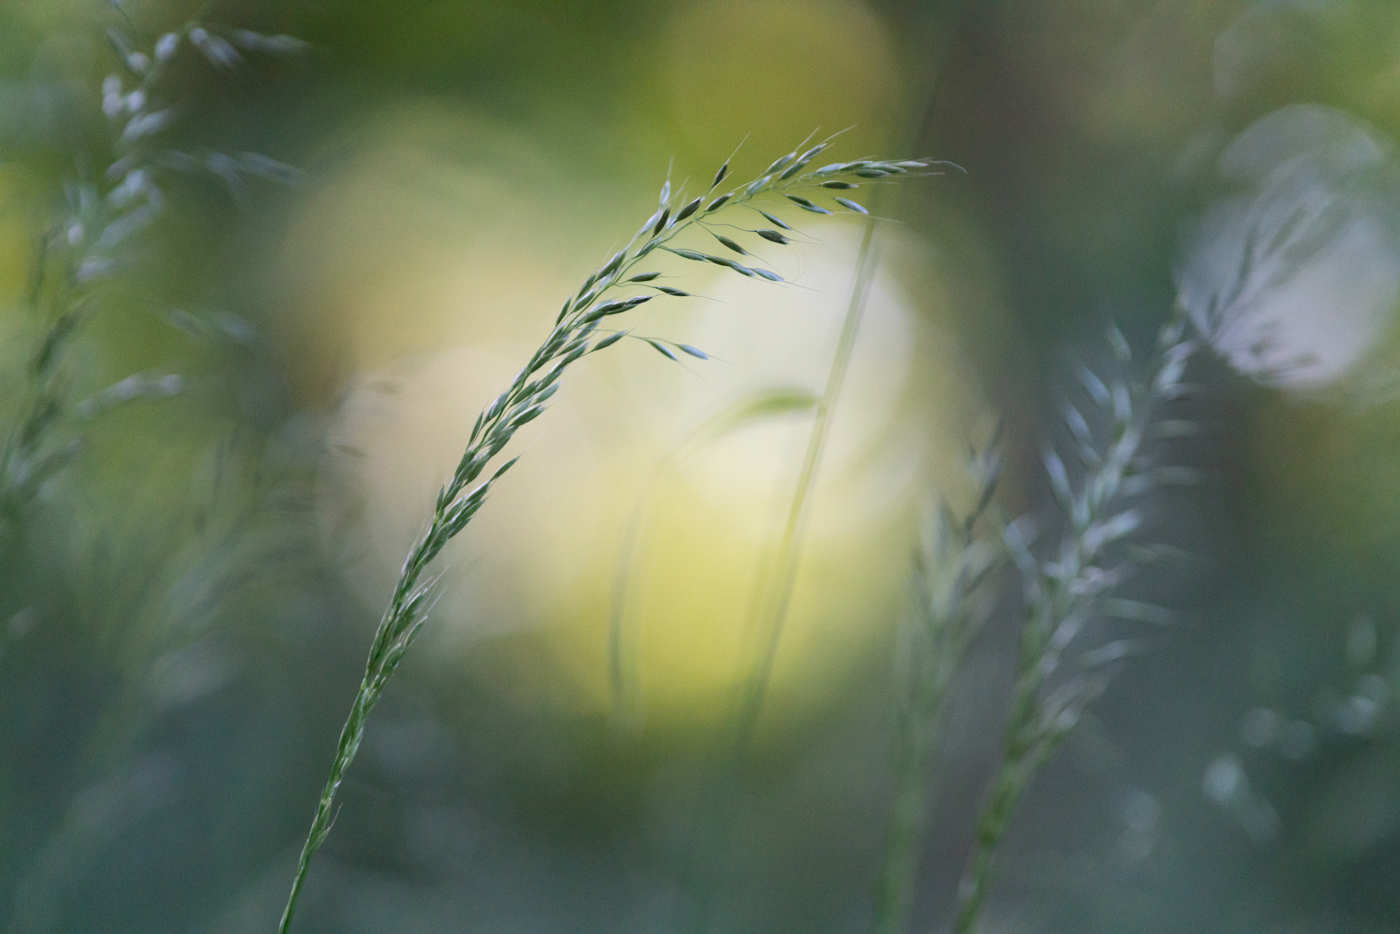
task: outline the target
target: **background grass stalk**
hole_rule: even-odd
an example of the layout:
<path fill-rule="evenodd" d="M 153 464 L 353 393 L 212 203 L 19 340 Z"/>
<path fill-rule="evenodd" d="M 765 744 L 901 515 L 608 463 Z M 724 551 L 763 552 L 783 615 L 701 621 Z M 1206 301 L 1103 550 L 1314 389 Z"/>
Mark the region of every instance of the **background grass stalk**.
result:
<path fill-rule="evenodd" d="M 896 649 L 897 672 L 904 674 L 896 716 L 893 769 L 896 785 L 885 854 L 875 891 L 875 934 L 898 934 L 905 930 L 915 894 L 919 851 L 923 841 L 930 804 L 929 787 L 933 765 L 941 745 L 945 703 L 962 662 L 991 610 L 982 587 L 1002 564 L 995 550 L 979 537 L 979 523 L 991 505 L 1001 475 L 1001 459 L 997 450 L 999 430 L 980 455 L 974 452 L 970 468 L 977 482 L 977 504 L 962 518 L 956 518 L 945 501 L 925 525 L 922 544 L 915 557 L 916 611 Z"/>
<path fill-rule="evenodd" d="M 1080 367 L 1080 380 L 1095 403 L 1111 415 L 1105 450 L 1097 450 L 1083 416 L 1067 402 L 1063 414 L 1085 471 L 1075 487 L 1064 463 L 1051 447 L 1043 455 L 1055 497 L 1070 523 L 1052 557 L 1033 554 L 1016 523 L 1006 523 L 1001 534 L 1008 554 L 1022 574 L 1026 616 L 1018 636 L 1017 674 L 1000 764 L 978 818 L 972 853 L 960 887 L 953 934 L 969 934 L 977 929 L 1011 817 L 1036 773 L 1075 728 L 1085 707 L 1106 688 L 1112 671 L 1134 648 L 1119 641 L 1079 655 L 1078 671 L 1054 687 L 1049 686 L 1073 640 L 1095 614 L 1145 622 L 1166 622 L 1171 617 L 1161 608 L 1107 595 L 1133 566 L 1130 560 L 1112 568 L 1103 567 L 1108 547 L 1139 529 L 1143 513 L 1124 502 L 1167 484 L 1193 481 L 1192 473 L 1175 468 L 1147 469 L 1140 456 L 1156 408 L 1184 394 L 1181 379 L 1197 343 L 1184 337 L 1185 322 L 1179 305 L 1158 333 L 1156 352 L 1145 385 L 1132 384 L 1126 377 L 1114 380 L 1111 387 L 1086 367 Z M 1119 330 L 1110 326 L 1108 339 L 1121 367 L 1128 368 L 1133 354 Z"/>
<path fill-rule="evenodd" d="M 812 488 L 829 437 L 831 417 L 843 388 L 878 259 L 872 245 L 877 221 L 873 217 L 866 220 L 864 234 L 857 259 L 854 285 L 829 373 L 815 409 L 813 424 L 783 531 L 773 561 L 772 578 L 774 582 L 760 613 L 762 649 L 757 668 L 750 677 L 740 714 L 735 754 L 741 755 L 751 736 L 763 704 L 787 619 L 801 554 L 802 533 L 809 507 Z"/>
<path fill-rule="evenodd" d="M 760 642 L 756 663 L 744 682 L 733 737 L 708 796 L 709 802 L 700 808 L 682 888 L 696 890 L 695 932 L 702 934 L 709 929 L 714 882 L 703 877 L 700 866 L 712 864 L 711 855 L 722 851 L 733 827 L 740 772 L 763 706 L 786 623 L 801 552 L 801 539 L 811 493 L 829 433 L 830 418 L 843 387 L 878 258 L 872 248 L 877 219 L 868 216 L 857 258 L 851 295 L 827 378 L 814 408 L 813 423 L 781 536 L 767 572 L 760 575 L 751 627 Z"/>

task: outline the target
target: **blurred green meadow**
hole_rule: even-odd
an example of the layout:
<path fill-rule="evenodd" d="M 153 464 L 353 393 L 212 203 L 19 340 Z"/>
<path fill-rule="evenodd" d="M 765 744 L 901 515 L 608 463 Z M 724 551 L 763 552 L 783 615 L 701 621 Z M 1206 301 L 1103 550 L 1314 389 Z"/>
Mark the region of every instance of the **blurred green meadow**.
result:
<path fill-rule="evenodd" d="M 63 464 L 31 485 L 7 457 L 0 513 L 0 932 L 273 931 L 379 615 L 477 416 L 529 357 L 571 292 L 653 212 L 662 182 L 702 193 L 726 158 L 744 180 L 815 132 L 837 159 L 949 159 L 945 174 L 860 191 L 878 216 L 877 265 L 805 519 L 788 616 L 756 725 L 739 762 L 727 758 L 757 648 L 752 608 L 782 530 L 813 422 L 805 400 L 821 394 L 853 291 L 862 219 L 774 209 L 798 242 L 750 248 L 787 283 L 744 280 L 714 265 L 670 263 L 667 281 L 697 296 L 627 320 L 642 335 L 704 350 L 675 364 L 637 340 L 579 364 L 545 415 L 512 442 L 522 460 L 434 567 L 440 586 L 424 632 L 374 712 L 294 925 L 297 931 L 870 932 L 899 780 L 897 747 L 916 551 L 930 511 L 974 496 L 967 456 L 1003 424 L 1000 511 L 1032 516 L 1048 541 L 1063 527 L 1041 452 L 1070 438 L 1061 410 L 1082 366 L 1115 366 L 1103 331 L 1112 321 L 1141 356 L 1177 304 L 1204 346 L 1186 373 L 1191 392 L 1158 441 L 1194 482 L 1147 496 L 1136 540 L 1168 558 L 1120 566 L 1129 594 L 1170 611 L 1167 625 L 1098 621 L 1084 640 L 1130 639 L 1133 652 L 1032 785 L 1012 820 L 981 929 L 989 934 L 1367 934 L 1400 930 L 1400 585 L 1400 7 L 1368 0 L 285 0 L 0 0 L 0 430 L 14 451 L 35 391 L 49 241 L 83 256 L 94 234 L 74 229 L 86 182 L 119 211 L 112 139 L 146 104 L 109 31 L 145 49 L 188 20 L 294 40 L 220 55 L 182 40 L 149 96 L 168 115 L 156 216 L 82 283 L 83 317 L 54 372 L 68 405 L 45 432 Z M 946 931 L 1011 702 L 1021 583 L 1006 572 L 944 710 L 906 929 Z M 625 711 L 620 711 L 616 632 L 626 631 Z"/>

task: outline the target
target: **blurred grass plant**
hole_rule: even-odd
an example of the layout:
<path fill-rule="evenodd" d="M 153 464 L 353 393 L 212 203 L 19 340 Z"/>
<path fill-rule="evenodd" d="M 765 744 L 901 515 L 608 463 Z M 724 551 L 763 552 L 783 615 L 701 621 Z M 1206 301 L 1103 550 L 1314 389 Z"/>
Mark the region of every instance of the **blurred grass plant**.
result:
<path fill-rule="evenodd" d="M 1151 463 L 1143 446 L 1148 439 L 1190 432 L 1191 424 L 1156 418 L 1161 407 L 1186 393 L 1183 376 L 1198 343 L 1185 335 L 1186 321 L 1177 309 L 1159 331 L 1145 382 L 1132 379 L 1127 372 L 1133 361 L 1130 344 L 1116 327 L 1110 326 L 1107 340 L 1124 374 L 1107 381 L 1082 364 L 1077 375 L 1092 405 L 1109 420 L 1106 437 L 1096 439 L 1087 418 L 1072 402 L 1064 402 L 1061 413 L 1080 472 L 1077 484 L 1054 447 L 1045 449 L 1044 462 L 1056 503 L 1069 523 L 1054 551 L 1037 553 L 1022 522 L 1004 523 L 1001 538 L 1021 580 L 1025 618 L 1019 633 L 1016 676 L 1001 762 L 979 814 L 972 853 L 962 881 L 953 932 L 964 934 L 975 930 L 986 900 L 999 849 L 1017 805 L 1036 774 L 1078 724 L 1085 708 L 1102 693 L 1121 664 L 1141 647 L 1136 640 L 1117 639 L 1079 650 L 1064 664 L 1077 639 L 1097 616 L 1158 625 L 1170 622 L 1171 614 L 1160 607 L 1113 594 L 1149 552 L 1125 555 L 1111 547 L 1131 537 L 1146 520 L 1140 497 L 1164 485 L 1195 481 L 1193 470 Z"/>
<path fill-rule="evenodd" d="M 180 394 L 188 381 L 178 373 L 134 373 L 94 392 L 84 367 L 109 336 L 93 323 L 122 307 L 144 306 L 197 342 L 250 346 L 257 340 L 248 324 L 230 313 L 169 308 L 130 285 L 146 251 L 145 234 L 171 207 L 170 174 L 211 174 L 242 202 L 254 177 L 291 184 L 301 173 L 263 154 L 175 149 L 170 133 L 191 110 L 171 72 L 190 50 L 225 74 L 243 68 L 243 53 L 286 55 L 304 50 L 299 41 L 205 22 L 207 3 L 198 17 L 160 35 L 138 38 L 125 12 L 104 30 L 114 69 L 103 79 L 91 112 L 102 114 L 98 129 L 75 119 L 70 139 L 72 174 L 32 197 L 33 260 L 21 307 L 26 344 L 6 381 L 18 388 L 0 429 L 0 547 L 9 565 L 84 562 L 61 589 L 23 607 L 0 632 L 0 656 L 13 650 L 17 667 L 31 663 L 30 645 L 52 645 L 29 634 L 52 616 L 70 613 L 105 630 L 86 649 L 95 667 L 85 677 L 135 650 L 138 671 L 100 689 L 103 710 L 71 746 L 87 790 L 53 810 L 54 823 L 34 822 L 32 791 L 5 800 L 7 830 L 0 858 L 6 865 L 5 894 L 15 896 L 7 923 L 29 931 L 59 926 L 73 874 L 102 859 L 109 834 L 132 815 L 114 812 L 105 823 L 96 819 L 90 798 L 125 781 L 129 758 L 160 714 L 204 696 L 228 675 L 224 647 L 207 638 L 255 569 L 274 566 L 287 555 L 289 524 L 264 512 L 270 493 L 289 489 L 287 473 L 247 455 L 277 446 L 250 443 L 246 433 L 216 431 L 205 498 L 191 516 L 174 507 L 179 498 L 153 484 L 127 494 L 128 510 L 117 529 L 86 521 L 91 488 L 74 481 L 49 511 L 66 524 L 60 541 L 47 541 L 33 514 L 100 429 L 98 422 L 133 401 Z M 166 438 L 162 453 L 180 450 L 180 439 Z M 64 786 L 58 776 L 44 776 L 56 789 Z"/>
<path fill-rule="evenodd" d="M 981 451 L 972 451 L 970 472 L 976 484 L 976 503 L 961 516 L 944 499 L 925 522 L 915 565 L 915 617 L 901 629 L 896 658 L 899 692 L 894 739 L 894 772 L 897 782 L 883 861 L 875 892 L 875 934 L 902 934 L 913 902 L 919 850 L 925 832 L 929 803 L 927 790 L 936 754 L 941 746 L 941 714 L 964 658 L 993 610 L 994 593 L 991 584 L 1000 565 L 1001 554 L 989 539 L 987 526 L 1002 472 L 999 429 Z"/>
<path fill-rule="evenodd" d="M 1069 466 L 1051 445 L 1042 456 L 1054 498 L 1067 526 L 1053 549 L 1038 547 L 1029 516 L 1011 522 L 996 516 L 993 500 L 1001 466 L 994 446 L 973 458 L 981 490 L 976 507 L 960 518 L 944 503 L 935 512 L 918 561 L 919 620 L 909 639 L 896 733 L 896 797 L 882 870 L 876 887 L 876 932 L 890 934 L 904 930 L 913 895 L 918 840 L 928 805 L 928 771 L 938 748 L 948 689 L 988 613 L 986 584 L 1008 560 L 1020 581 L 1024 619 L 1018 632 L 1016 673 L 1000 761 L 978 815 L 971 851 L 960 885 L 952 932 L 966 934 L 976 931 L 995 875 L 998 855 L 1014 812 L 1034 777 L 1078 724 L 1086 707 L 1101 694 L 1124 661 L 1141 648 L 1139 640 L 1084 635 L 1094 622 L 1115 619 L 1160 625 L 1172 620 L 1165 608 L 1117 595 L 1115 589 L 1159 552 L 1129 542 L 1146 520 L 1141 497 L 1166 485 L 1195 482 L 1194 470 L 1154 463 L 1147 442 L 1192 433 L 1193 424 L 1160 417 L 1162 407 L 1190 391 L 1182 377 L 1198 342 L 1188 336 L 1180 307 L 1160 329 L 1145 379 L 1132 379 L 1133 353 L 1122 333 L 1110 325 L 1107 339 L 1121 374 L 1107 380 L 1083 364 L 1076 374 L 1090 405 L 1086 412 L 1067 400 L 1059 411 L 1075 457 Z M 991 518 L 992 532 L 977 533 L 982 518 Z"/>
<path fill-rule="evenodd" d="M 41 223 L 26 302 L 36 332 L 28 355 L 22 400 L 6 431 L 0 454 L 0 531 L 8 532 L 19 524 L 45 484 L 56 476 L 83 448 L 83 424 L 110 409 L 136 399 L 166 396 L 180 392 L 185 382 L 178 374 L 133 374 L 85 398 L 77 398 L 73 386 L 73 346 L 91 319 L 122 294 L 119 275 L 136 263 L 135 241 L 166 209 L 167 199 L 161 176 L 167 172 L 206 172 L 220 179 L 237 198 L 245 195 L 252 176 L 289 184 L 300 177 L 295 169 L 259 153 L 187 152 L 167 147 L 165 134 L 181 117 L 181 103 L 164 99 L 169 90 L 164 80 L 183 47 L 193 47 L 220 71 L 233 71 L 243 63 L 239 50 L 278 54 L 299 53 L 303 45 L 291 38 L 216 27 L 197 18 L 142 45 L 117 25 L 105 31 L 119 68 L 102 81 L 100 107 L 107 121 L 103 140 L 74 153 L 77 175 L 64 181 L 62 193 Z M 206 315 L 171 308 L 163 315 L 176 327 L 206 336 L 246 341 L 249 328 L 231 315 Z"/>
<path fill-rule="evenodd" d="M 459 464 L 437 496 L 432 519 L 410 552 L 372 643 L 365 673 L 341 733 L 333 763 L 298 862 L 279 932 L 288 932 L 313 855 L 324 842 L 334 822 L 336 793 L 362 742 L 366 719 L 422 627 L 437 581 L 426 573 L 447 542 L 464 530 L 487 499 L 491 487 L 519 458 L 512 458 L 485 472 L 521 427 L 541 415 L 558 389 L 564 372 L 577 361 L 632 336 L 674 362 L 683 354 L 703 361 L 709 357 L 702 349 L 600 326 L 604 320 L 630 311 L 656 298 L 688 298 L 690 293 L 664 284 L 661 270 L 636 271 L 637 265 L 666 253 L 684 260 L 720 266 L 745 277 L 775 283 L 786 281 L 776 271 L 750 264 L 753 253 L 731 235 L 737 231 L 776 245 L 790 244 L 795 229 L 766 208 L 785 201 L 813 214 L 851 213 L 868 216 L 867 208 L 849 197 L 861 184 L 936 173 L 936 162 L 863 159 L 834 163 L 810 171 L 807 166 L 830 146 L 830 139 L 804 150 L 800 146 L 774 162 L 752 182 L 724 191 L 731 162 L 722 164 L 704 194 L 690 197 L 664 183 L 657 210 L 616 254 L 589 276 L 562 306 L 553 329 L 510 384 L 476 419 Z M 679 236 L 692 232 L 704 239 L 694 246 L 721 247 L 723 254 L 681 245 Z M 717 216 L 735 217 L 742 208 L 753 227 L 717 222 Z M 849 318 L 841 343 L 848 348 L 837 360 L 848 359 L 854 331 Z M 812 448 L 803 471 L 808 484 L 816 465 Z M 813 199 L 821 195 L 831 199 L 837 211 Z M 800 505 L 795 505 L 791 523 L 800 520 Z M 777 565 L 788 573 L 791 556 Z M 868 253 L 868 233 L 861 266 Z"/>

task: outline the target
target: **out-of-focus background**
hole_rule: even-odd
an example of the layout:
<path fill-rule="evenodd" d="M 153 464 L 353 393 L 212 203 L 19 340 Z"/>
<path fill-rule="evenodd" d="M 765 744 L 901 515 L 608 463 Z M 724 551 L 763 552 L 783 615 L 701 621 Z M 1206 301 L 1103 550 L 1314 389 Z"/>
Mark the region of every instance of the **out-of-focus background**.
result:
<path fill-rule="evenodd" d="M 514 442 L 525 457 L 441 564 L 441 593 L 426 630 L 373 717 L 297 919 L 302 932 L 668 930 L 866 932 L 890 820 L 895 679 L 920 518 L 939 496 L 967 497 L 966 452 L 1005 423 L 1003 509 L 1043 513 L 1050 498 L 1037 458 L 1079 362 L 1102 363 L 1108 321 L 1144 351 L 1178 300 L 1211 345 L 1191 367 L 1193 437 L 1172 450 L 1203 482 L 1149 504 L 1143 538 L 1179 552 L 1134 583 L 1173 612 L 1095 704 L 1016 813 L 985 926 L 991 932 L 1379 932 L 1400 929 L 1400 399 L 1400 150 L 1400 8 L 1367 0 L 491 0 L 226 0 L 201 13 L 208 23 L 303 39 L 306 48 L 213 65 L 186 43 L 153 93 L 175 107 L 168 145 L 183 152 L 259 153 L 301 170 L 297 185 L 172 173 L 159 220 L 130 244 L 64 363 L 76 399 L 136 374 L 181 376 L 178 394 L 134 400 L 81 422 L 82 450 L 3 531 L 0 549 L 0 929 L 17 932 L 271 931 L 380 610 L 476 415 L 546 334 L 561 301 L 652 212 L 663 180 L 702 189 L 727 156 L 745 179 L 818 129 L 840 158 L 936 156 L 967 170 L 882 190 L 878 271 L 812 499 L 788 624 L 759 726 L 731 782 L 724 751 L 755 648 L 747 627 L 758 573 L 778 538 L 811 423 L 804 407 L 768 405 L 765 417 L 723 418 L 759 398 L 820 393 L 850 293 L 861 224 L 783 211 L 805 242 L 761 251 L 792 287 L 673 268 L 692 298 L 636 320 L 641 334 L 699 346 L 716 359 L 675 364 L 633 341 L 577 366 L 552 410 Z M 26 298 L 39 239 L 66 210 L 64 181 L 102 172 L 111 153 L 102 82 L 120 71 L 105 26 L 148 44 L 200 11 L 177 0 L 4 0 L 0 13 L 0 398 L 8 434 L 23 403 L 35 323 Z M 946 926 L 1011 688 L 1016 587 L 1003 600 L 953 689 L 911 927 Z M 620 602 L 635 654 L 634 721 L 619 728 L 609 685 L 609 627 Z"/>

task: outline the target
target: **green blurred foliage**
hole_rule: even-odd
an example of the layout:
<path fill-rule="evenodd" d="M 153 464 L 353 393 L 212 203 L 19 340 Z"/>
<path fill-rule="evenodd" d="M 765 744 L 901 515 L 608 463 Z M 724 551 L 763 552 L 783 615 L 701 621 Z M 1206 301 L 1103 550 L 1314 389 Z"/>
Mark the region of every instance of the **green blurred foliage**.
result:
<path fill-rule="evenodd" d="M 1215 175 L 1219 152 L 1253 121 L 1292 103 L 1326 104 L 1400 137 L 1400 15 L 1386 3 L 1218 0 L 690 0 L 676 3 L 435 0 L 229 0 L 209 20 L 309 41 L 305 57 L 255 60 L 230 77 L 191 54 L 176 60 L 168 92 L 184 104 L 173 147 L 266 154 L 307 171 L 302 188 L 253 187 L 243 198 L 211 178 L 172 176 L 165 211 L 72 351 L 74 391 L 85 397 L 135 372 L 183 373 L 182 395 L 137 401 L 92 421 L 81 454 L 0 544 L 0 928 L 28 934 L 75 930 L 270 931 L 378 611 L 341 553 L 365 544 L 326 519 L 327 488 L 368 453 L 334 443 L 345 400 L 441 348 L 486 341 L 503 354 L 547 327 L 560 299 L 651 207 L 662 178 L 705 180 L 736 146 L 739 178 L 813 129 L 842 130 L 839 155 L 936 155 L 967 168 L 885 202 L 910 239 L 900 260 L 920 341 L 900 410 L 867 417 L 944 445 L 949 370 L 1009 423 L 1015 511 L 1047 499 L 1031 453 L 1056 436 L 1054 399 L 1109 317 L 1141 345 L 1170 310 L 1194 220 L 1230 192 Z M 986 930 L 1000 932 L 1389 931 L 1400 913 L 1399 551 L 1394 403 L 1260 388 L 1216 361 L 1201 364 L 1192 415 L 1204 432 L 1186 452 L 1209 482 L 1162 505 L 1149 531 L 1193 556 L 1135 581 L 1179 616 L 1121 676 L 1033 790 L 1016 821 Z M 375 716 L 299 918 L 302 931 L 686 929 L 708 898 L 713 931 L 866 931 L 889 813 L 894 598 L 882 591 L 829 682 L 770 722 L 730 794 L 734 825 L 718 858 L 695 866 L 697 803 L 713 792 L 722 733 L 707 711 L 622 738 L 574 681 L 581 650 L 538 621 L 414 656 Z M 0 7 L 0 348 L 5 431 L 34 326 L 23 301 L 37 236 L 64 211 L 62 181 L 90 168 L 105 146 L 100 84 L 114 66 L 102 26 L 152 38 L 192 13 L 190 2 L 13 1 Z M 1009 599 L 956 688 L 914 913 L 922 930 L 946 924 L 1012 673 Z M 598 376 L 615 393 L 594 441 L 678 436 L 635 415 L 673 388 L 641 369 Z M 599 457 L 591 475 L 622 504 L 642 475 Z M 243 337 L 220 337 L 192 321 L 222 321 Z"/>

